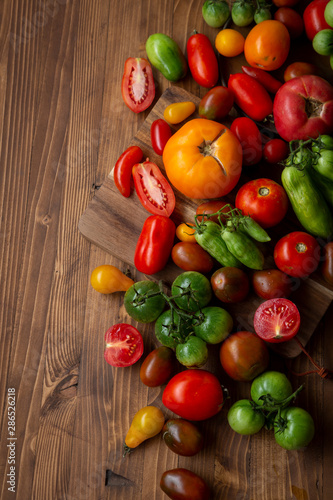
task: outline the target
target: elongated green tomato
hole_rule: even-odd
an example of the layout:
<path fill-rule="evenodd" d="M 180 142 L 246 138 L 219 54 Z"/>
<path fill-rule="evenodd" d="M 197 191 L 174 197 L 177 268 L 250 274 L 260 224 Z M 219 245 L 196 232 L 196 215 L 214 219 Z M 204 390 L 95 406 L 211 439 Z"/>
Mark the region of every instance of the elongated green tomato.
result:
<path fill-rule="evenodd" d="M 195 312 L 209 303 L 212 297 L 212 290 L 209 279 L 201 273 L 194 271 L 186 271 L 180 275 L 172 282 L 171 291 L 172 295 L 177 306 L 185 310 Z"/>
<path fill-rule="evenodd" d="M 333 150 L 333 137 L 326 134 L 322 135 L 320 135 L 319 138 L 312 141 L 311 146 L 312 151 L 317 152 L 319 152 L 324 149 L 325 150 Z"/>
<path fill-rule="evenodd" d="M 333 181 L 333 150 L 325 150 L 325 149 L 320 151 L 320 155 L 317 161 L 312 163 L 313 168 L 320 174 L 326 178 L 331 179 L 329 180 Z"/>
<path fill-rule="evenodd" d="M 202 12 L 203 18 L 208 25 L 214 28 L 218 28 L 223 26 L 230 17 L 230 8 L 228 4 L 225 0 L 206 0 L 202 7 Z"/>
<path fill-rule="evenodd" d="M 184 343 L 178 344 L 176 348 L 176 355 L 177 359 L 180 363 L 188 368 L 200 368 L 205 365 L 208 359 L 208 351 L 206 343 L 200 338 L 193 335 Z"/>
<path fill-rule="evenodd" d="M 155 436 L 160 433 L 164 425 L 165 419 L 163 412 L 158 408 L 154 406 L 147 406 L 140 409 L 135 415 L 132 421 L 131 425 L 125 438 L 124 450 L 124 454 L 128 453 L 146 440 Z"/>
<path fill-rule="evenodd" d="M 227 416 L 228 422 L 230 426 L 233 430 L 239 434 L 244 435 L 252 435 L 260 431 L 265 423 L 265 418 L 263 414 L 259 411 L 254 409 L 252 404 L 250 400 L 246 399 L 242 399 L 235 402 L 231 407 L 228 412 Z"/>
<path fill-rule="evenodd" d="M 259 242 L 267 242 L 271 240 L 271 239 L 267 232 L 255 221 L 249 216 L 245 216 L 245 217 L 241 219 L 238 229 L 254 239 Z"/>
<path fill-rule="evenodd" d="M 282 447 L 288 450 L 298 450 L 304 448 L 309 445 L 313 438 L 315 433 L 315 428 L 312 416 L 304 409 L 290 406 L 281 411 L 281 415 L 277 415 L 274 422 L 274 433 L 276 442 Z"/>
<path fill-rule="evenodd" d="M 158 283 L 148 280 L 145 280 L 134 283 L 125 293 L 124 300 L 125 309 L 130 316 L 138 322 L 147 323 L 155 321 L 161 314 L 165 306 L 165 300 L 162 295 L 158 293 L 160 291 Z"/>
<path fill-rule="evenodd" d="M 262 397 L 269 395 L 277 401 L 282 401 L 290 396 L 293 392 L 291 383 L 284 373 L 276 371 L 271 370 L 263 373 L 254 379 L 251 385 L 251 397 L 253 401 L 257 404 L 264 404 Z"/>
<path fill-rule="evenodd" d="M 193 114 L 196 108 L 195 104 L 191 101 L 185 101 L 181 102 L 173 103 L 167 106 L 164 111 L 164 118 L 168 123 L 172 124 L 176 124 L 180 123 Z"/>
<path fill-rule="evenodd" d="M 256 245 L 254 241 L 250 239 L 247 235 L 239 231 L 230 231 L 226 229 L 222 232 L 222 237 L 226 244 L 229 251 L 241 262 L 247 267 L 251 269 L 258 270 L 262 270 L 264 265 L 264 256 L 260 249 Z"/>
<path fill-rule="evenodd" d="M 317 33 L 313 39 L 312 44 L 314 49 L 318 54 L 323 55 L 332 55 L 333 53 L 333 29 L 323 29 Z"/>
<path fill-rule="evenodd" d="M 233 320 L 230 314 L 224 309 L 220 307 L 211 306 L 203 308 L 200 312 L 196 313 L 193 322 L 193 327 L 195 335 L 204 341 L 210 344 L 217 344 L 223 341 L 230 333 L 233 327 Z"/>
<path fill-rule="evenodd" d="M 94 289 L 100 293 L 105 294 L 109 294 L 120 291 L 127 291 L 134 283 L 134 281 L 123 273 L 116 267 L 111 265 L 102 265 L 95 268 L 92 272 L 90 280 L 91 284 Z"/>
<path fill-rule="evenodd" d="M 146 42 L 146 49 L 147 55 L 152 65 L 158 69 L 164 76 L 167 80 L 175 82 L 185 77 L 188 69 L 187 63 L 185 57 L 177 43 L 167 35 L 161 33 L 157 33 L 150 36 L 149 37 Z"/>

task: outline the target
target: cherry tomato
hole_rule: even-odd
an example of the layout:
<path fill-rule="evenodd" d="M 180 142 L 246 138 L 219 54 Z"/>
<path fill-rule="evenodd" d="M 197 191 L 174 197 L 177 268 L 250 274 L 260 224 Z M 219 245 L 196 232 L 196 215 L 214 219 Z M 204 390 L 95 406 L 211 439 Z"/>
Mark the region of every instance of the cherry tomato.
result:
<path fill-rule="evenodd" d="M 196 242 L 195 235 L 195 227 L 193 223 L 182 223 L 177 226 L 176 231 L 176 235 L 179 240 L 185 242 L 189 242 L 194 243 Z"/>
<path fill-rule="evenodd" d="M 240 0 L 236 0 L 236 1 L 232 3 L 231 10 L 231 15 L 233 22 L 236 26 L 243 27 L 247 26 L 253 22 L 255 9 L 252 3 L 250 2 Z"/>
<path fill-rule="evenodd" d="M 295 304 L 288 299 L 282 298 L 274 298 L 266 301 L 259 306 L 256 311 L 254 317 L 254 329 L 259 337 L 268 342 L 276 343 L 288 341 L 296 335 L 300 326 L 300 314 Z"/>
<path fill-rule="evenodd" d="M 189 67 L 193 78 L 199 85 L 205 88 L 210 88 L 216 85 L 219 75 L 219 71 L 217 59 L 213 48 L 209 39 L 206 35 L 195 32 L 187 41 L 187 54 Z"/>
<path fill-rule="evenodd" d="M 278 413 L 274 422 L 274 434 L 276 442 L 283 448 L 289 450 L 297 450 L 305 448 L 310 443 L 314 436 L 315 432 L 315 428 L 313 419 L 307 411 L 301 408 L 291 406 L 286 408 L 282 409 L 281 414 Z"/>
<path fill-rule="evenodd" d="M 160 346 L 149 353 L 143 362 L 140 369 L 140 379 L 146 386 L 155 387 L 165 384 L 171 377 L 175 369 L 176 359 L 173 350 L 164 346 Z"/>
<path fill-rule="evenodd" d="M 171 286 L 171 291 L 172 295 L 178 295 L 174 300 L 177 306 L 185 310 L 195 312 L 204 307 L 209 303 L 212 297 L 212 291 L 209 279 L 200 272 L 192 271 L 185 271 L 176 277 Z M 191 296 L 185 294 L 180 296 L 180 292 L 184 290 L 191 290 Z"/>
<path fill-rule="evenodd" d="M 173 500 L 208 500 L 211 498 L 209 489 L 206 483 L 201 477 L 187 469 L 181 468 L 175 468 L 167 471 L 163 473 L 160 482 L 160 486 L 162 490 L 167 496 Z"/>
<path fill-rule="evenodd" d="M 246 273 L 241 269 L 233 267 L 224 267 L 215 271 L 211 277 L 211 283 L 214 294 L 219 300 L 225 303 L 235 303 L 244 300 L 248 294 L 249 290 L 249 279 Z"/>
<path fill-rule="evenodd" d="M 255 292 L 258 296 L 267 300 L 274 298 L 287 298 L 291 294 L 292 290 L 292 283 L 291 279 L 288 275 L 277 269 L 271 269 L 267 270 L 255 271 L 252 276 L 252 285 Z"/>
<path fill-rule="evenodd" d="M 190 101 L 185 101 L 183 102 L 179 102 L 173 103 L 169 105 L 165 108 L 163 116 L 167 122 L 172 124 L 176 124 L 180 123 L 190 116 L 195 111 L 196 107 L 194 103 Z"/>
<path fill-rule="evenodd" d="M 217 35 L 215 39 L 215 46 L 218 52 L 222 55 L 226 57 L 233 57 L 238 55 L 242 53 L 244 48 L 245 39 L 243 35 L 239 31 L 232 29 L 222 29 Z"/>
<path fill-rule="evenodd" d="M 310 63 L 304 62 L 294 62 L 287 66 L 287 67 L 284 72 L 284 81 L 286 82 L 293 78 L 296 78 L 305 75 L 319 75 L 319 68 L 315 65 Z"/>
<path fill-rule="evenodd" d="M 162 411 L 158 408 L 154 406 L 147 406 L 142 408 L 135 414 L 125 439 L 125 453 L 130 451 L 138 446 L 146 440 L 155 436 L 160 433 L 164 425 L 165 419 Z"/>
<path fill-rule="evenodd" d="M 226 222 L 226 218 L 223 217 L 223 214 L 227 214 L 230 210 L 234 208 L 234 206 L 223 199 L 213 200 L 206 202 L 201 203 L 196 209 L 197 221 L 201 221 L 203 217 L 201 215 L 205 214 L 210 215 L 216 213 L 221 210 L 220 215 L 222 224 Z M 218 216 L 217 215 L 208 219 L 214 222 L 219 223 Z"/>
<path fill-rule="evenodd" d="M 233 95 L 227 87 L 221 86 L 217 86 L 208 91 L 205 95 L 200 102 L 198 110 L 200 117 L 219 121 L 226 117 L 232 108 L 234 100 Z"/>
<path fill-rule="evenodd" d="M 206 342 L 201 339 L 195 335 L 193 335 L 183 342 L 177 344 L 176 349 L 176 357 L 179 362 L 184 366 L 191 369 L 196 368 L 200 368 L 205 365 L 208 359 L 208 351 Z"/>
<path fill-rule="evenodd" d="M 293 9 L 289 7 L 280 7 L 274 14 L 274 19 L 279 21 L 283 23 L 286 27 L 289 33 L 291 39 L 298 38 L 302 34 L 304 29 L 304 25 L 302 16 L 298 12 Z"/>
<path fill-rule="evenodd" d="M 111 265 L 101 265 L 94 269 L 91 275 L 90 281 L 93 288 L 100 293 L 105 294 L 110 294 L 119 291 L 127 291 L 129 287 L 133 285 L 134 281 L 130 278 L 124 274 L 117 268 Z"/>
<path fill-rule="evenodd" d="M 194 456 L 203 448 L 204 442 L 204 437 L 196 425 L 186 420 L 178 418 L 179 419 L 170 419 L 165 424 L 162 431 L 162 436 L 164 441 L 170 450 L 179 455 L 184 456 Z"/>
<path fill-rule="evenodd" d="M 160 289 L 158 283 L 150 280 L 143 280 L 134 283 L 125 294 L 124 299 L 124 305 L 127 313 L 136 321 L 143 323 L 149 323 L 157 320 L 164 310 L 166 303 L 165 298 L 159 293 Z"/>
<path fill-rule="evenodd" d="M 145 58 L 128 58 L 125 62 L 124 73 L 123 73 L 121 89 L 123 99 L 125 103 L 130 109 L 136 113 L 139 113 L 147 109 L 153 101 L 155 96 L 155 87 L 151 65 Z"/>
<path fill-rule="evenodd" d="M 254 409 L 250 400 L 246 399 L 242 399 L 235 402 L 231 407 L 228 412 L 227 416 L 228 422 L 231 428 L 236 432 L 242 435 L 252 435 L 260 431 L 260 429 L 265 425 L 265 419 L 264 415 L 260 412 Z"/>
<path fill-rule="evenodd" d="M 252 120 L 261 121 L 273 112 L 273 103 L 271 98 L 264 86 L 256 79 L 244 73 L 237 73 L 235 74 L 231 74 L 228 81 L 228 87 L 233 93 L 235 102 Z"/>
<path fill-rule="evenodd" d="M 129 324 L 124 323 L 120 323 L 114 325 L 107 330 L 105 334 L 105 346 L 104 357 L 107 363 L 115 367 L 126 367 L 134 364 L 139 360 L 143 353 L 143 340 L 141 334 L 136 328 Z"/>
<path fill-rule="evenodd" d="M 243 73 L 247 74 L 253 77 L 259 81 L 269 93 L 275 94 L 282 85 L 282 83 L 271 75 L 271 74 L 266 71 L 259 68 L 255 68 L 250 66 L 242 66 Z"/>
<path fill-rule="evenodd" d="M 281 238 L 276 244 L 274 250 L 274 258 L 276 266 L 282 271 L 291 276 L 300 278 L 308 276 L 317 269 L 320 259 L 320 248 L 315 238 L 311 235 L 302 231 L 296 231 L 288 234 Z"/>
<path fill-rule="evenodd" d="M 286 215 L 288 207 L 288 198 L 284 189 L 281 185 L 270 179 L 260 178 L 248 182 L 241 187 L 237 193 L 235 205 L 242 211 L 244 215 L 250 215 L 262 228 L 269 228 L 278 224 Z"/>
<path fill-rule="evenodd" d="M 221 344 L 220 353 L 220 361 L 222 366 L 225 371 L 233 380 L 240 381 L 250 381 L 267 369 L 269 362 L 269 355 L 267 347 L 263 340 L 254 333 L 246 331 L 240 331 L 231 335 Z"/>
<path fill-rule="evenodd" d="M 151 275 L 156 273 L 164 268 L 170 256 L 172 248 L 176 230 L 174 222 L 167 217 L 161 215 L 149 216 L 145 221 L 136 246 L 134 257 L 134 265 L 140 272 Z"/>
<path fill-rule="evenodd" d="M 321 272 L 324 278 L 329 284 L 333 285 L 333 242 L 329 242 L 331 243 L 327 243 L 324 247 L 324 257 L 323 264 L 321 268 Z"/>
<path fill-rule="evenodd" d="M 254 26 L 248 34 L 245 41 L 244 50 L 245 58 L 249 65 L 255 67 L 270 71 L 280 68 L 286 60 L 289 53 L 290 43 L 290 36 L 286 26 L 279 21 L 273 20 L 265 20 Z"/>
<path fill-rule="evenodd" d="M 185 419 L 196 421 L 205 420 L 217 414 L 222 408 L 224 400 L 221 384 L 215 375 L 205 370 L 199 369 L 191 369 L 176 374 L 168 383 L 163 393 L 162 401 L 165 406 L 176 414 Z"/>
<path fill-rule="evenodd" d="M 164 119 L 158 119 L 153 121 L 150 131 L 151 133 L 151 138 L 152 146 L 156 154 L 162 156 L 164 148 L 168 140 L 172 136 L 172 131 L 169 125 Z M 134 163 L 138 163 L 141 159 L 140 160 Z"/>
<path fill-rule="evenodd" d="M 263 156 L 266 161 L 271 164 L 276 164 L 281 162 L 286 159 L 289 153 L 289 147 L 287 143 L 281 139 L 277 138 L 276 139 L 272 139 L 267 142 L 264 146 L 263 151 Z"/>
<path fill-rule="evenodd" d="M 254 379 L 251 385 L 251 398 L 256 404 L 263 405 L 264 401 L 262 397 L 268 395 L 280 402 L 292 395 L 293 391 L 291 383 L 284 373 L 276 371 L 271 370 L 263 373 Z"/>
<path fill-rule="evenodd" d="M 171 252 L 171 257 L 174 263 L 179 267 L 185 271 L 196 271 L 204 274 L 209 273 L 212 269 L 214 264 L 214 260 L 197 242 L 191 242 L 183 241 L 175 244 Z"/>
<path fill-rule="evenodd" d="M 331 28 L 328 24 L 325 19 L 324 14 L 326 6 L 330 0 L 314 0 L 308 4 L 303 13 L 303 18 L 305 30 L 308 39 L 312 41 L 315 35 L 320 31 Z"/>
<path fill-rule="evenodd" d="M 175 207 L 175 195 L 168 181 L 163 175 L 161 171 L 157 165 L 147 159 L 145 162 L 134 165 L 132 170 L 135 188 L 140 201 L 145 208 L 152 214 L 161 215 L 169 217 L 172 213 Z"/>
<path fill-rule="evenodd" d="M 239 141 L 242 147 L 243 159 L 243 165 L 248 166 L 257 164 L 262 158 L 262 140 L 260 132 L 255 122 L 249 118 L 245 117 L 239 117 L 234 119 L 231 125 L 230 130 L 235 134 Z"/>
<path fill-rule="evenodd" d="M 125 150 L 118 159 L 115 165 L 113 173 L 114 179 L 115 184 L 120 193 L 125 197 L 129 197 L 132 191 L 131 187 L 132 181 L 132 169 L 135 164 L 141 161 L 143 157 L 143 153 L 140 147 L 136 146 L 131 146 Z"/>

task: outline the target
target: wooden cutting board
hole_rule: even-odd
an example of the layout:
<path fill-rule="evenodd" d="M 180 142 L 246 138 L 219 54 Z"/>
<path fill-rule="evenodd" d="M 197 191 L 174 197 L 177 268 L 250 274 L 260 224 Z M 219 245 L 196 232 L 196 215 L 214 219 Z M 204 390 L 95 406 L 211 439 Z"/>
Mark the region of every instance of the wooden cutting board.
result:
<path fill-rule="evenodd" d="M 135 246 L 145 220 L 150 214 L 143 208 L 134 191 L 130 198 L 123 197 L 116 188 L 111 171 L 80 219 L 78 227 L 84 237 L 122 261 L 133 267 Z M 305 346 L 333 299 L 333 290 L 316 274 L 304 280 L 298 280 L 295 284 L 294 290 L 290 299 L 296 303 L 299 309 L 302 321 L 300 330 L 297 337 Z M 140 145 L 145 157 L 156 163 L 164 172 L 162 158 L 155 153 L 151 146 L 150 135 L 150 128 L 153 121 L 159 118 L 163 118 L 163 112 L 166 106 L 174 102 L 192 100 L 197 106 L 201 99 L 180 88 L 173 86 L 164 92 L 133 139 L 130 145 Z M 234 319 L 234 330 L 248 330 L 253 331 L 253 318 L 255 310 L 263 300 L 259 299 L 255 294 L 250 294 L 244 302 L 232 305 L 218 304 L 228 309 Z M 191 200 L 175 190 L 177 202 L 175 210 L 171 217 L 177 226 L 182 221 L 192 221 L 197 207 L 203 200 Z M 300 229 L 292 214 L 283 223 L 269 231 L 272 241 L 266 248 L 265 269 L 274 267 L 272 256 L 273 245 L 281 236 L 293 230 Z M 150 278 L 156 280 L 162 279 L 169 286 L 174 278 L 183 271 L 170 261 L 164 270 Z M 295 357 L 302 351 L 296 341 L 270 345 L 281 354 L 287 357 Z M 256 171 L 256 177 L 274 177 L 271 175 L 262 175 L 260 171 Z M 226 198 L 233 203 L 236 190 Z M 249 179 L 242 175 L 242 179 L 236 189 Z M 230 125 L 226 119 L 225 125 Z M 197 116 L 192 115 L 191 119 Z"/>

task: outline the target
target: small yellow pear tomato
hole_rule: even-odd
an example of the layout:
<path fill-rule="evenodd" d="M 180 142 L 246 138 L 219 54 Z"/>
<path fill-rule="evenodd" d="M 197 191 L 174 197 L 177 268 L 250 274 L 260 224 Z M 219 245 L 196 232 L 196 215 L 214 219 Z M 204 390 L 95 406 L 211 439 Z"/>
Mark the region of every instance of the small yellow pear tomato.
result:
<path fill-rule="evenodd" d="M 168 123 L 172 124 L 176 124 L 180 123 L 193 114 L 196 108 L 195 104 L 189 100 L 184 102 L 179 102 L 173 103 L 167 106 L 164 111 L 164 118 Z"/>
<path fill-rule="evenodd" d="M 125 438 L 124 451 L 124 455 L 141 444 L 144 441 L 155 436 L 160 433 L 164 425 L 165 421 L 164 415 L 160 409 L 154 406 L 147 406 L 140 409 L 135 415 L 132 421 L 131 425 Z"/>
<path fill-rule="evenodd" d="M 91 284 L 94 289 L 100 293 L 105 294 L 109 294 L 120 291 L 127 291 L 129 287 L 133 285 L 134 281 L 123 273 L 116 267 L 111 265 L 102 265 L 95 268 L 92 272 L 90 280 Z"/>

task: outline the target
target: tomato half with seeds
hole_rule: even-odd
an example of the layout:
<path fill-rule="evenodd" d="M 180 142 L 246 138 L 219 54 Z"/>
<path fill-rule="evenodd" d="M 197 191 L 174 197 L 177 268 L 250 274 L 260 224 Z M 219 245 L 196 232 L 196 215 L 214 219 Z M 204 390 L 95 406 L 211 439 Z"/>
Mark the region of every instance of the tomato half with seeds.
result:
<path fill-rule="evenodd" d="M 123 73 L 121 89 L 123 99 L 125 103 L 130 109 L 136 113 L 139 113 L 147 109 L 153 101 L 155 96 L 155 87 L 151 65 L 145 58 L 128 58 L 125 62 L 124 73 Z"/>
<path fill-rule="evenodd" d="M 135 189 L 141 203 L 151 214 L 162 215 L 168 217 L 171 215 L 175 207 L 176 202 L 174 193 L 167 179 L 163 175 L 161 171 L 157 165 L 147 159 L 145 162 L 134 165 L 132 171 Z"/>
<path fill-rule="evenodd" d="M 300 327 L 300 315 L 297 307 L 293 302 L 288 299 L 282 298 L 278 298 L 268 300 L 261 304 L 257 309 L 254 316 L 254 328 L 258 336 L 267 342 L 276 343 L 288 341 L 296 335 Z"/>
<path fill-rule="evenodd" d="M 281 238 L 276 244 L 274 250 L 274 258 L 276 266 L 282 271 L 291 276 L 300 278 L 308 276 L 317 269 L 320 259 L 320 247 L 316 239 L 311 235 L 302 231 L 294 231 Z"/>
<path fill-rule="evenodd" d="M 118 323 L 109 328 L 105 334 L 105 346 L 104 357 L 107 363 L 115 367 L 126 367 L 134 364 L 141 358 L 144 348 L 142 336 L 136 328 L 129 324 L 123 323 Z"/>

